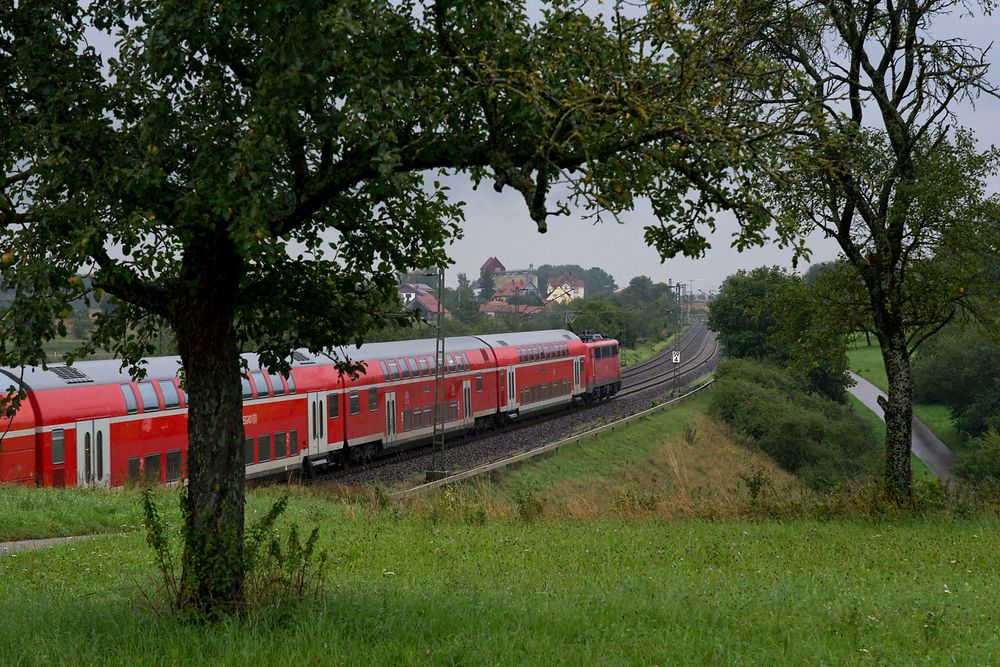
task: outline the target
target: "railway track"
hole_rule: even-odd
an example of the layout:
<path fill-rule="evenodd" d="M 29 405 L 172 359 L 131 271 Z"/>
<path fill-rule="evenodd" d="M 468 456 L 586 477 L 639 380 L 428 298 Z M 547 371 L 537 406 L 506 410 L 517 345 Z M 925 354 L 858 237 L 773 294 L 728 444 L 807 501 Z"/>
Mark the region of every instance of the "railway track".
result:
<path fill-rule="evenodd" d="M 614 399 L 548 416 L 548 418 L 514 424 L 496 431 L 451 441 L 444 451 L 433 452 L 426 448 L 411 451 L 383 459 L 368 467 L 336 471 L 317 480 L 315 484 L 354 485 L 417 483 L 423 481 L 426 471 L 436 468 L 453 472 L 470 469 L 537 448 L 584 430 L 595 422 L 620 419 L 647 409 L 675 387 L 682 386 L 711 371 L 718 359 L 718 344 L 703 320 L 693 323 L 677 343 L 683 361 L 675 366 L 672 361 L 672 348 L 668 348 L 655 357 L 628 369 L 623 375 L 623 387 Z"/>

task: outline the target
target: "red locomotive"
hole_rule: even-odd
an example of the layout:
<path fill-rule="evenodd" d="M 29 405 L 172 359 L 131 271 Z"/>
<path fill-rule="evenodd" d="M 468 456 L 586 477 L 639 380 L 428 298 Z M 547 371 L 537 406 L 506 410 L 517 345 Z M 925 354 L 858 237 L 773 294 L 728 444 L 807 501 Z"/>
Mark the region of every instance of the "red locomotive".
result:
<path fill-rule="evenodd" d="M 145 379 L 134 383 L 115 360 L 82 362 L 69 366 L 0 370 L 0 384 L 23 388 L 27 395 L 14 418 L 0 420 L 0 481 L 45 486 L 114 487 L 129 483 L 172 482 L 183 480 L 187 453 L 187 399 L 178 381 L 179 357 L 150 358 Z M 430 442 L 433 436 L 436 370 L 435 339 L 368 344 L 329 355 L 295 351 L 289 376 L 261 369 L 256 355 L 245 355 L 249 370 L 243 379 L 243 415 L 247 478 L 257 478 L 362 462 L 383 452 Z M 446 338 L 443 368 L 444 395 L 440 417 L 445 433 L 463 433 L 500 424 L 520 416 L 568 407 L 576 400 L 586 402 L 616 394 L 621 382 L 616 340 L 584 341 L 567 330 Z M 338 373 L 334 358 L 365 361 L 365 371 L 354 379 Z"/>

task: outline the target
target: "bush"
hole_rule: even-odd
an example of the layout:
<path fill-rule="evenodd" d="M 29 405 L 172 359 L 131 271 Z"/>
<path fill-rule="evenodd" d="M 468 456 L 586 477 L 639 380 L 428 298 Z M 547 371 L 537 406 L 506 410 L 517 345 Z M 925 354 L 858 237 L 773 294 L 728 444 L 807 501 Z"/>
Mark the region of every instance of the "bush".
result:
<path fill-rule="evenodd" d="M 983 436 L 972 438 L 969 442 L 967 448 L 959 453 L 953 470 L 965 479 L 970 480 L 1000 479 L 1000 433 L 995 428 L 991 428 Z"/>
<path fill-rule="evenodd" d="M 770 456 L 781 468 L 798 476 L 808 485 L 816 489 L 828 488 L 836 484 L 864 478 L 875 466 L 879 444 L 871 427 L 848 408 L 832 400 L 813 394 L 806 393 L 788 372 L 776 367 L 750 360 L 729 360 L 720 365 L 712 401 L 712 411 L 739 433 Z"/>

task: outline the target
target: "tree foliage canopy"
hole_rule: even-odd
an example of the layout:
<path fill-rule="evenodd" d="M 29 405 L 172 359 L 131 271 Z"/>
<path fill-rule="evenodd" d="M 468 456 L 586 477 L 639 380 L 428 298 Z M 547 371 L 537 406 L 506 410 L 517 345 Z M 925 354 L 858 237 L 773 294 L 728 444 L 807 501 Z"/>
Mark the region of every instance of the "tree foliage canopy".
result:
<path fill-rule="evenodd" d="M 42 0 L 0 8 L 0 229 L 3 283 L 16 294 L 0 315 L 0 364 L 45 364 L 42 340 L 64 334 L 69 302 L 109 294 L 119 306 L 97 317 L 97 330 L 78 352 L 107 347 L 129 364 L 140 364 L 164 324 L 175 332 L 189 398 L 189 446 L 182 604 L 209 613 L 238 609 L 242 599 L 243 478 L 239 351 L 250 348 L 272 369 L 284 367 L 294 347 L 317 349 L 353 342 L 398 309 L 394 279 L 398 270 L 446 265 L 445 245 L 460 232 L 461 208 L 434 179 L 439 172 L 459 172 L 520 193 L 539 231 L 573 204 L 596 216 L 616 216 L 646 196 L 660 219 L 645 235 L 665 256 L 700 253 L 707 245 L 701 231 L 721 208 L 734 209 L 752 233 L 766 227 L 769 217 L 754 203 L 757 170 L 769 163 L 783 111 L 760 103 L 773 97 L 766 56 L 741 8 L 650 3 L 645 13 L 630 19 L 616 2 L 609 18 L 590 15 L 573 2 L 554 0 L 531 22 L 522 3 L 449 0 L 339 0 L 196 2 L 172 0 Z M 115 42 L 114 53 L 96 49 L 89 40 L 98 33 Z"/>

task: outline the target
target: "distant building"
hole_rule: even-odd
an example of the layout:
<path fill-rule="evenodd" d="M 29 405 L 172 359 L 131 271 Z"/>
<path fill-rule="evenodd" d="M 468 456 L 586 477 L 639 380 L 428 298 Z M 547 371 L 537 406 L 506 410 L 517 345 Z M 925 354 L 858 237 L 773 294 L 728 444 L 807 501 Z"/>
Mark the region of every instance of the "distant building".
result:
<path fill-rule="evenodd" d="M 499 313 L 504 313 L 515 314 L 528 319 L 533 318 L 543 310 L 545 306 L 534 306 L 510 304 L 506 302 L 494 300 L 480 305 L 479 312 L 488 317 L 493 317 Z"/>
<path fill-rule="evenodd" d="M 489 257 L 480 268 L 480 275 L 502 273 L 506 271 L 505 267 L 499 259 L 495 257 Z"/>
<path fill-rule="evenodd" d="M 491 300 L 502 301 L 507 301 L 513 297 L 523 295 L 537 295 L 538 291 L 535 283 L 521 279 L 514 281 L 503 280 L 501 284 L 497 286 Z"/>
<path fill-rule="evenodd" d="M 422 319 L 426 322 L 434 322 L 437 316 L 439 303 L 434 295 L 435 289 L 423 283 L 408 283 L 399 286 L 398 292 L 405 308 L 419 312 Z M 450 317 L 451 315 L 448 309 L 441 307 L 442 317 Z"/>
<path fill-rule="evenodd" d="M 562 275 L 552 278 L 548 281 L 547 301 L 563 304 L 574 300 L 583 299 L 585 295 L 585 285 L 583 280 L 575 277 L 570 273 L 563 273 Z"/>

